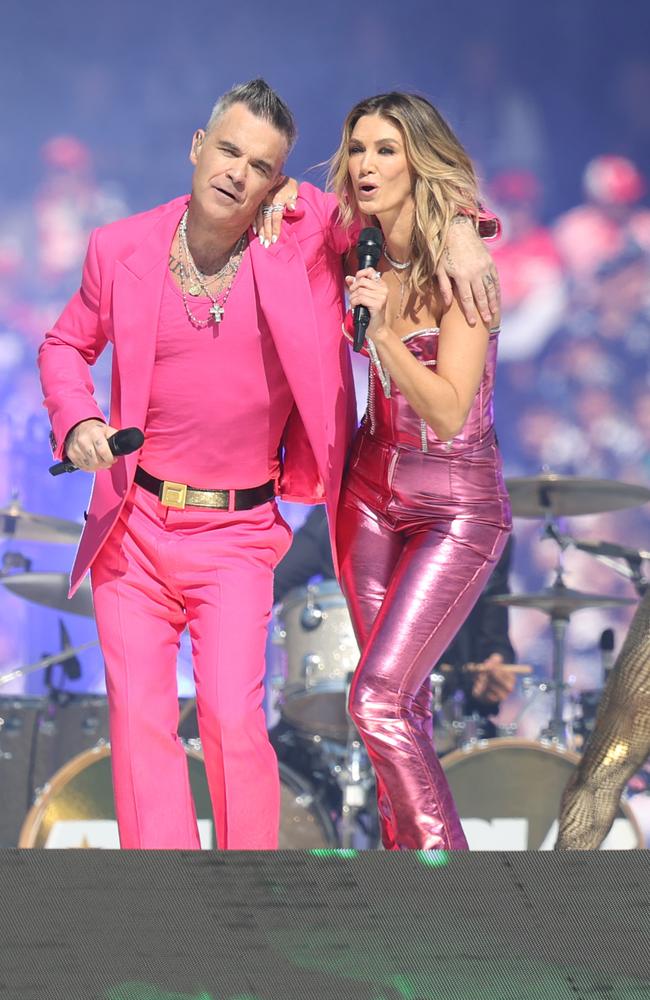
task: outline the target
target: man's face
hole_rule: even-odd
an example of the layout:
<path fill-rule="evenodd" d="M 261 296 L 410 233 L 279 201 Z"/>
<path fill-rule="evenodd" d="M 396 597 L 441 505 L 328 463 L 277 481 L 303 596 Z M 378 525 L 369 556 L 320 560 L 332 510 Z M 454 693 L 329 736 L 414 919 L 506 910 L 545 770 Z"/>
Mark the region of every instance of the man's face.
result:
<path fill-rule="evenodd" d="M 189 158 L 195 168 L 192 183 L 192 197 L 199 205 L 203 213 L 216 223 L 225 223 L 230 227 L 241 227 L 242 233 L 253 220 L 260 204 L 277 182 L 288 151 L 286 138 L 270 123 L 253 115 L 244 104 L 238 103 L 230 107 L 208 132 L 199 129 L 194 135 Z"/>

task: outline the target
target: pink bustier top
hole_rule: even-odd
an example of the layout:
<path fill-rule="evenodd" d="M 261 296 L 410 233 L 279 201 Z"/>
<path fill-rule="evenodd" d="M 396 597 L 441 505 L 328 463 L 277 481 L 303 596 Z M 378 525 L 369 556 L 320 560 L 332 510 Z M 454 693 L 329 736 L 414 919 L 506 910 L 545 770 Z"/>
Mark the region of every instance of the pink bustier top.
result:
<path fill-rule="evenodd" d="M 370 357 L 367 410 L 362 423 L 365 432 L 384 442 L 428 453 L 459 453 L 491 440 L 494 435 L 493 393 L 496 367 L 498 332 L 497 328 L 490 332 L 486 360 L 482 378 L 463 429 L 450 441 L 441 441 L 430 427 L 417 415 L 383 367 L 373 343 L 367 340 L 363 353 Z M 414 356 L 427 367 L 436 368 L 439 329 L 427 328 L 406 334 L 402 340 Z M 351 327 L 349 313 L 343 333 L 350 339 L 347 327 Z"/>

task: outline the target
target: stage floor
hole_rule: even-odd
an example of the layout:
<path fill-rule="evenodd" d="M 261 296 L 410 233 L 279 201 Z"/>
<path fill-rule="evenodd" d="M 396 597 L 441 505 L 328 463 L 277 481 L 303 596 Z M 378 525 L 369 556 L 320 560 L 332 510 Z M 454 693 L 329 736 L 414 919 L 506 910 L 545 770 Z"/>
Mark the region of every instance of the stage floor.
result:
<path fill-rule="evenodd" d="M 200 852 L 32 851 L 0 851 L 0 999 L 7 1000 L 307 1000 L 561 1000 L 647 1000 L 650 996 L 650 859 L 647 852 L 430 854 L 365 852 Z"/>

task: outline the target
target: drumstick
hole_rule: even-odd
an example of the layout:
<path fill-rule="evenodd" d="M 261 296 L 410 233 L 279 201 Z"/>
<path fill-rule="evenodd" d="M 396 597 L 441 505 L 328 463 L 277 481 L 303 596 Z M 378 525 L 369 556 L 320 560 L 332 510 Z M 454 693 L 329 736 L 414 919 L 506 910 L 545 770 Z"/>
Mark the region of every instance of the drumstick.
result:
<path fill-rule="evenodd" d="M 500 663 L 493 666 L 502 670 L 507 670 L 509 673 L 523 675 L 527 675 L 532 673 L 533 669 L 530 665 L 520 664 L 510 664 Z M 462 672 L 473 673 L 478 673 L 487 671 L 493 669 L 493 667 L 487 667 L 482 664 L 466 664 L 461 668 Z M 443 673 L 453 672 L 454 668 L 448 664 L 444 664 L 440 667 Z"/>

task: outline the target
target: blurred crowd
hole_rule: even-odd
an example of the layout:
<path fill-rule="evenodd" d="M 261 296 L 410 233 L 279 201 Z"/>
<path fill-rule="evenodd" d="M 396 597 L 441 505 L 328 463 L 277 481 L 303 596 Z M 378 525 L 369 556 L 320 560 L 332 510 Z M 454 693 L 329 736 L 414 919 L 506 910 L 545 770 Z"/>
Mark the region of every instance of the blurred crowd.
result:
<path fill-rule="evenodd" d="M 502 217 L 503 237 L 494 252 L 501 276 L 503 314 L 497 394 L 497 425 L 508 475 L 531 475 L 545 468 L 561 473 L 650 484 L 650 212 L 646 179 L 650 174 L 650 102 L 639 97 L 650 80 L 650 63 L 632 59 L 621 64 L 612 91 L 612 109 L 618 116 L 607 148 L 582 163 L 580 202 L 566 209 L 566 182 L 558 199 L 558 141 L 551 141 L 546 117 L 529 94 L 508 79 L 494 43 L 469 42 L 460 54 L 463 84 L 440 103 L 479 164 L 485 200 Z M 4 506 L 16 492 L 27 509 L 79 520 L 88 484 L 82 475 L 54 483 L 48 476 L 48 428 L 35 366 L 36 345 L 76 287 L 90 229 L 155 202 L 162 178 L 176 177 L 183 152 L 178 122 L 187 120 L 187 98 L 169 107 L 149 79 L 146 65 L 142 67 L 143 116 L 153 130 L 162 128 L 161 115 L 172 110 L 175 166 L 161 152 L 153 188 L 131 188 L 126 173 L 110 176 L 106 167 L 134 154 L 129 134 L 122 150 L 109 153 L 99 132 L 96 145 L 75 135 L 52 135 L 40 146 L 38 172 L 29 195 L 3 205 L 0 223 L 0 503 Z M 580 687 L 597 687 L 597 641 L 604 627 L 614 625 L 621 642 L 630 613 L 582 612 L 571 622 L 569 664 Z M 557 555 L 553 542 L 540 542 L 539 523 L 518 521 L 515 530 L 517 541 L 513 590 L 532 591 L 548 583 Z M 18 600 L 0 592 L 0 668 L 40 655 L 46 639 L 33 627 L 35 609 L 21 640 L 15 623 L 27 620 Z M 600 537 L 650 549 L 650 517 L 642 510 L 577 519 L 568 527 L 581 537 Z M 512 616 L 513 641 L 521 660 L 546 671 L 549 663 L 548 621 L 538 612 L 520 612 Z M 567 556 L 568 583 L 579 589 L 632 597 L 630 584 L 586 555 L 573 552 Z M 95 374 L 100 406 L 108 399 L 109 359 L 101 359 Z M 39 554 L 36 569 L 50 568 L 49 556 Z M 202 87 L 197 83 L 190 97 L 198 104 Z M 303 513 L 288 515 L 295 527 Z"/>

